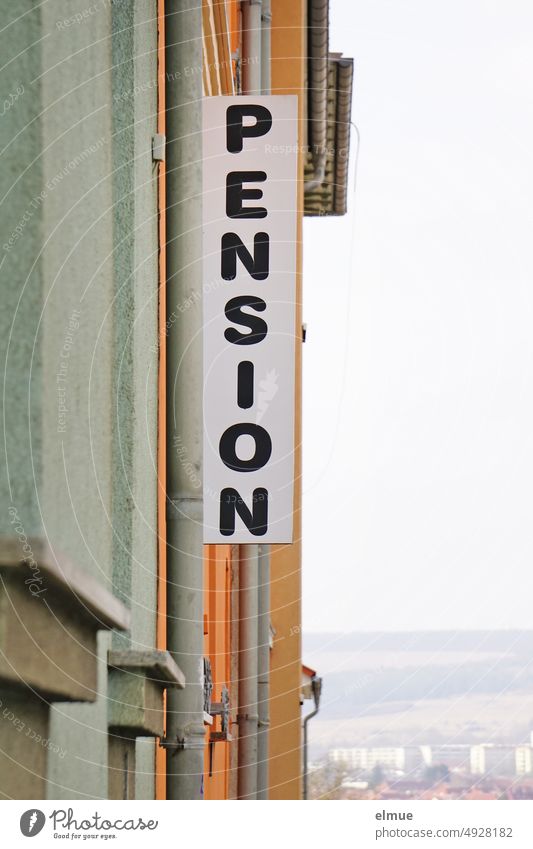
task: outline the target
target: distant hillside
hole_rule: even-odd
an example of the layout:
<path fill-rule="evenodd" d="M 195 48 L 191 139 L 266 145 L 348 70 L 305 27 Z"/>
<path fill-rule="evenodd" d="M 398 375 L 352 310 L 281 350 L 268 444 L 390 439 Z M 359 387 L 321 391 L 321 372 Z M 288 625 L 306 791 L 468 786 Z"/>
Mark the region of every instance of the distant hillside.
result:
<path fill-rule="evenodd" d="M 533 693 L 533 632 L 518 631 L 506 632 L 431 632 L 324 635 L 308 635 L 304 640 L 304 658 L 324 679 L 323 718 L 349 718 L 364 714 L 382 713 L 385 705 L 392 702 L 412 703 L 427 700 L 446 699 L 457 696 L 523 691 Z"/>
<path fill-rule="evenodd" d="M 447 699 L 454 696 L 485 694 L 499 694 L 503 692 L 522 691 L 533 693 L 533 662 L 526 668 L 504 657 L 494 662 L 471 664 L 392 668 L 383 667 L 375 671 L 330 673 L 325 676 L 324 693 L 324 713 L 330 718 L 352 717 L 360 713 L 381 712 L 384 704 L 391 702 L 419 702 L 424 700 Z"/>
<path fill-rule="evenodd" d="M 450 631 L 441 632 L 318 634 L 304 634 L 304 660 L 323 677 L 323 691 L 320 712 L 313 722 L 313 749 L 342 745 L 360 745 L 370 739 L 388 745 L 433 741 L 526 740 L 533 727 L 533 631 Z"/>

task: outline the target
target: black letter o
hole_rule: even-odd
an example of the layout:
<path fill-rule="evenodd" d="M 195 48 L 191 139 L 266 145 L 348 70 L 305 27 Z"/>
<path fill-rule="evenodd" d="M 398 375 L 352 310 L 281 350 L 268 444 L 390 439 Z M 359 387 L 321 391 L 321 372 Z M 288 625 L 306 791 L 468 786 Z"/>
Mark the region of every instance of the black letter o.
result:
<path fill-rule="evenodd" d="M 272 443 L 268 432 L 262 427 L 253 423 L 240 423 L 229 427 L 223 434 L 220 440 L 219 447 L 220 456 L 225 465 L 230 469 L 241 472 L 256 471 L 266 465 L 272 454 Z M 253 457 L 248 460 L 241 460 L 236 453 L 236 443 L 238 438 L 243 435 L 251 435 L 255 442 L 255 452 Z"/>

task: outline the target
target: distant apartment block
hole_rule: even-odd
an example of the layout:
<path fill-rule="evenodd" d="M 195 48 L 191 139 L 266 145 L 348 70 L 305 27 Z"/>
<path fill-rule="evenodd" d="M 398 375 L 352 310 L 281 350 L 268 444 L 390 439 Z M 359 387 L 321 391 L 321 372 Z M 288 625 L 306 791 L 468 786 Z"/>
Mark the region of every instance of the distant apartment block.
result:
<path fill-rule="evenodd" d="M 515 752 L 515 772 L 517 776 L 531 774 L 533 771 L 533 747 L 530 745 L 521 745 L 516 747 Z"/>
<path fill-rule="evenodd" d="M 488 744 L 480 744 L 471 747 L 470 764 L 470 770 L 473 775 L 484 775 L 489 774 L 502 776 L 516 774 L 516 760 L 515 755 L 516 747 L 508 745 Z"/>
<path fill-rule="evenodd" d="M 469 771 L 470 767 L 470 750 L 471 748 L 469 744 L 444 744 L 440 745 L 427 745 L 421 746 L 424 762 L 426 766 L 436 766 L 442 764 L 446 765 L 449 769 Z"/>
<path fill-rule="evenodd" d="M 483 743 L 474 745 L 464 744 L 450 744 L 401 747 L 357 747 L 333 749 L 329 754 L 330 762 L 344 765 L 351 772 L 369 772 L 378 765 L 387 771 L 411 775 L 424 768 L 445 765 L 452 771 L 487 776 L 525 776 L 533 773 L 533 744 L 511 745 Z"/>
<path fill-rule="evenodd" d="M 369 771 L 378 766 L 388 770 L 392 770 L 400 772 L 409 772 L 423 766 L 423 760 L 421 747 L 356 747 L 354 748 L 338 748 L 330 751 L 330 758 L 332 762 L 345 765 L 348 769 L 365 771 Z"/>

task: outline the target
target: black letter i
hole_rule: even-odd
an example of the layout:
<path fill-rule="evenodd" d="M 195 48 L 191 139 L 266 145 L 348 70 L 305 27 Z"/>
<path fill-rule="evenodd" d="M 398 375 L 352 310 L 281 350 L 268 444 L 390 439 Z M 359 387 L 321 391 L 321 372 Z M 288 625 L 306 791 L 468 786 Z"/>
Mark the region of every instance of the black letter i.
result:
<path fill-rule="evenodd" d="M 243 409 L 247 409 L 252 407 L 254 399 L 254 366 L 252 362 L 248 361 L 241 361 L 238 366 L 237 391 L 237 396 L 238 406 Z"/>

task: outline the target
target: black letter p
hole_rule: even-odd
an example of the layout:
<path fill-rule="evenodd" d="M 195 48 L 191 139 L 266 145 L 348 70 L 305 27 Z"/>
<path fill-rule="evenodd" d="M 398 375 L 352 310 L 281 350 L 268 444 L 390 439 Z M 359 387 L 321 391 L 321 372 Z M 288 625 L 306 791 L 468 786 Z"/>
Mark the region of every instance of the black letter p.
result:
<path fill-rule="evenodd" d="M 269 110 L 265 106 L 252 104 L 244 105 L 231 105 L 227 110 L 227 150 L 231 153 L 238 153 L 243 150 L 243 137 L 251 138 L 266 135 L 272 127 L 272 116 Z M 245 116 L 255 118 L 256 122 L 251 125 L 243 125 L 243 119 Z"/>

